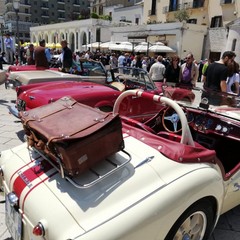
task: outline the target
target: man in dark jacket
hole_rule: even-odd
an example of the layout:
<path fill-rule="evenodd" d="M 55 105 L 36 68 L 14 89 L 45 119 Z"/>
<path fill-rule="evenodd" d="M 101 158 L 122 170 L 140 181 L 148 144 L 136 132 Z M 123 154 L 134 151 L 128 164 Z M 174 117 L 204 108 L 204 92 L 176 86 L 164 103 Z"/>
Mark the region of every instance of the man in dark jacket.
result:
<path fill-rule="evenodd" d="M 63 56 L 62 59 L 62 67 L 64 70 L 64 71 L 68 72 L 72 66 L 73 62 L 73 56 L 72 52 L 70 48 L 68 48 L 66 39 L 61 41 L 62 51 Z"/>

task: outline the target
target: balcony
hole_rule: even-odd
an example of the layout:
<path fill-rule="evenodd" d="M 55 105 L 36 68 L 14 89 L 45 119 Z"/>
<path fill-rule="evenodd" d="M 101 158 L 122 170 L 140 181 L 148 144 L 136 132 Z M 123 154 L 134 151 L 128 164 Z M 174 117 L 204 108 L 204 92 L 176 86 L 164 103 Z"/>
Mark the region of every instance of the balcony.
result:
<path fill-rule="evenodd" d="M 193 1 L 191 2 L 186 2 L 182 4 L 175 5 L 169 6 L 165 6 L 163 9 L 163 13 L 173 12 L 176 11 L 186 9 L 192 9 L 203 8 L 204 6 L 204 1 Z M 224 0 L 226 1 L 228 0 Z M 231 0 L 233 1 L 235 0 Z"/>
<path fill-rule="evenodd" d="M 73 6 L 80 6 L 80 2 L 76 0 L 73 2 Z"/>
<path fill-rule="evenodd" d="M 20 4 L 24 6 L 30 6 L 31 4 L 30 5 L 30 0 L 20 0 Z"/>
<path fill-rule="evenodd" d="M 49 8 L 48 4 L 42 4 L 41 9 L 46 10 L 50 9 Z"/>
<path fill-rule="evenodd" d="M 48 11 L 43 11 L 41 16 L 43 17 L 41 18 L 49 18 L 49 14 Z"/>

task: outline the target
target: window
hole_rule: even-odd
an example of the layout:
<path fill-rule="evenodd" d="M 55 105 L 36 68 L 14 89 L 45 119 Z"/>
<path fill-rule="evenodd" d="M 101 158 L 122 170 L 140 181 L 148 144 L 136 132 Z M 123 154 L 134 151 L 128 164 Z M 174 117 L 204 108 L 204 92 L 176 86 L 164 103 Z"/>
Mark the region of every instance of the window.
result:
<path fill-rule="evenodd" d="M 186 22 L 188 23 L 197 24 L 197 19 L 190 19 Z"/>
<path fill-rule="evenodd" d="M 150 15 L 156 15 L 156 0 L 152 0 L 151 13 Z"/>
<path fill-rule="evenodd" d="M 234 0 L 221 0 L 221 4 L 223 4 L 234 3 Z"/>
<path fill-rule="evenodd" d="M 103 6 L 101 6 L 103 5 L 99 6 L 99 15 L 103 15 Z"/>
<path fill-rule="evenodd" d="M 193 3 L 193 8 L 197 8 L 204 7 L 204 4 L 205 0 L 194 0 Z"/>
<path fill-rule="evenodd" d="M 98 28 L 96 30 L 96 40 L 97 42 L 101 42 L 101 30 L 102 29 Z"/>
<path fill-rule="evenodd" d="M 169 12 L 170 11 L 177 11 L 178 9 L 178 0 L 170 0 Z"/>
<path fill-rule="evenodd" d="M 135 24 L 139 25 L 139 18 L 135 18 Z"/>
<path fill-rule="evenodd" d="M 223 25 L 222 20 L 222 16 L 216 16 L 212 18 L 211 22 L 211 26 L 209 27 L 213 28 L 222 27 Z"/>
<path fill-rule="evenodd" d="M 231 51 L 235 51 L 236 49 L 236 45 L 237 39 L 233 39 L 232 44 Z"/>

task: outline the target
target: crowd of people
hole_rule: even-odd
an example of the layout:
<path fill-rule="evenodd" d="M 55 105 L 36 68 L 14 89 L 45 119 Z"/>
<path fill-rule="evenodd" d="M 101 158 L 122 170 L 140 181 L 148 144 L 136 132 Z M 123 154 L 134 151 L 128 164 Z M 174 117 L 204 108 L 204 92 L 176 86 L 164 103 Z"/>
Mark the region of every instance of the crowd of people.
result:
<path fill-rule="evenodd" d="M 45 40 L 39 41 L 39 46 L 35 47 L 31 44 L 26 48 L 21 47 L 19 58 L 14 54 L 13 47 L 13 41 L 10 35 L 7 33 L 5 40 L 5 48 L 6 52 L 2 52 L 0 58 L 0 64 L 5 63 L 12 64 L 19 59 L 20 59 L 20 63 L 16 62 L 16 64 L 22 64 L 35 65 L 39 68 L 48 68 L 55 64 L 55 67 L 58 66 L 65 72 L 69 72 L 75 63 L 79 61 L 80 58 L 93 59 L 102 62 L 103 66 L 108 66 L 113 69 L 119 67 L 130 67 L 141 68 L 148 72 L 151 79 L 156 82 L 171 83 L 181 85 L 187 87 L 195 87 L 197 82 L 203 82 L 204 88 L 216 91 L 228 92 L 229 93 L 239 95 L 239 85 L 240 81 L 239 72 L 239 65 L 235 60 L 236 54 L 231 51 L 224 52 L 220 60 L 216 61 L 209 59 L 201 60 L 198 64 L 192 53 L 188 53 L 184 59 L 180 59 L 176 54 L 170 57 L 164 57 L 161 55 L 156 55 L 151 57 L 141 53 L 115 52 L 107 52 L 107 53 L 99 51 L 92 52 L 89 50 L 73 53 L 69 47 L 66 40 L 61 41 L 62 50 L 51 49 L 47 48 Z M 54 54 L 59 57 L 52 62 Z"/>

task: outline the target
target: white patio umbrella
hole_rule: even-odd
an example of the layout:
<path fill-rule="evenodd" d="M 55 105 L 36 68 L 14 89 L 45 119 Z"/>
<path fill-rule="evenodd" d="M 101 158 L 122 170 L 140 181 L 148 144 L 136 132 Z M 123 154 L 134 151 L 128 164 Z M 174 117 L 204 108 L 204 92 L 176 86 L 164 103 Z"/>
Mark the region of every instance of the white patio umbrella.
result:
<path fill-rule="evenodd" d="M 110 41 L 109 42 L 105 42 L 100 44 L 100 49 L 109 49 L 109 46 L 114 43 Z"/>
<path fill-rule="evenodd" d="M 117 43 L 110 44 L 109 49 L 111 50 L 122 51 L 126 51 L 130 52 L 133 50 L 133 46 L 132 43 L 128 42 L 115 42 Z"/>
<path fill-rule="evenodd" d="M 135 45 L 134 50 L 136 52 L 142 52 L 140 53 L 144 52 L 147 52 L 149 47 L 149 43 L 145 42 L 143 42 L 139 43 L 136 47 Z"/>
<path fill-rule="evenodd" d="M 152 52 L 163 52 L 167 53 L 176 52 L 176 51 L 169 47 L 164 45 L 163 43 L 159 44 L 160 43 L 155 43 L 155 44 L 150 47 L 149 46 L 149 51 Z"/>
<path fill-rule="evenodd" d="M 92 48 L 99 48 L 101 43 L 102 42 L 95 42 L 87 44 L 87 47 Z"/>

